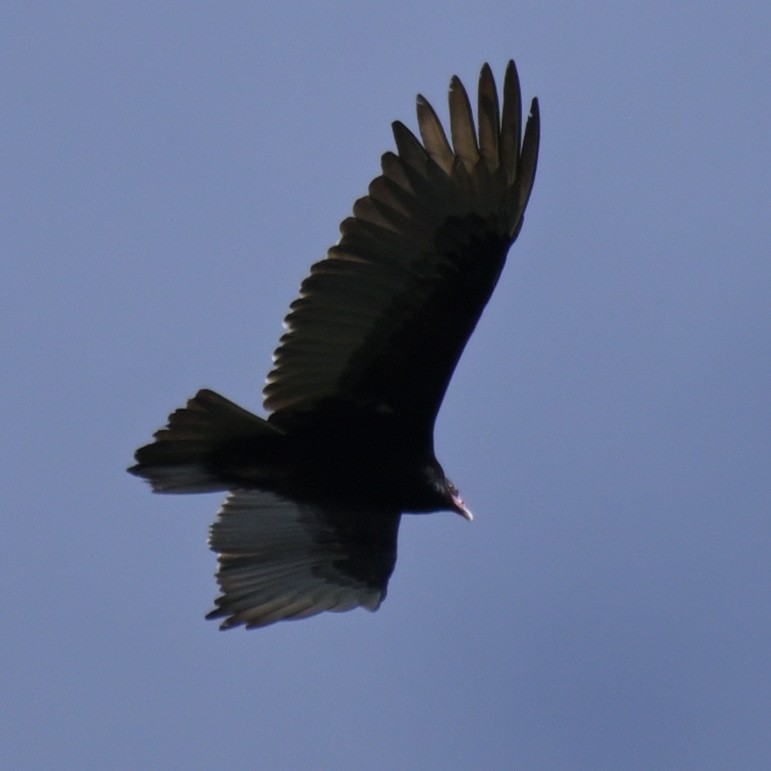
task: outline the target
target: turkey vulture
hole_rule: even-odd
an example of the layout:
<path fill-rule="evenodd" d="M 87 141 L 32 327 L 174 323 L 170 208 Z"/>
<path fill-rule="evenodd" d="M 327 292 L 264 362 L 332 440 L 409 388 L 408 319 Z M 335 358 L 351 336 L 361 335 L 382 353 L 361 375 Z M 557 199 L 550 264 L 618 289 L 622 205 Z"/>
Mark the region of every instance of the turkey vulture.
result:
<path fill-rule="evenodd" d="M 515 64 L 510 60 L 505 75 L 502 110 L 490 66 L 482 67 L 478 90 L 478 128 L 463 84 L 454 76 L 449 89 L 450 143 L 431 105 L 417 96 L 417 120 L 422 143 L 400 121 L 392 124 L 397 151 L 382 155 L 382 171 L 340 226 L 341 239 L 312 267 L 289 311 L 263 394 L 267 420 L 256 416 L 210 390 L 202 390 L 171 415 L 152 443 L 137 450 L 131 473 L 144 478 L 161 494 L 230 491 L 210 531 L 210 548 L 218 554 L 221 595 L 209 617 L 224 617 L 221 627 L 261 627 L 283 619 L 299 619 L 325 611 L 345 611 L 360 605 L 375 611 L 383 601 L 396 558 L 397 535 L 401 514 L 451 510 L 470 520 L 472 516 L 433 454 L 433 425 L 454 368 L 496 284 L 509 249 L 520 230 L 535 176 L 539 137 L 539 105 L 534 98 L 522 139 L 520 88 Z"/>

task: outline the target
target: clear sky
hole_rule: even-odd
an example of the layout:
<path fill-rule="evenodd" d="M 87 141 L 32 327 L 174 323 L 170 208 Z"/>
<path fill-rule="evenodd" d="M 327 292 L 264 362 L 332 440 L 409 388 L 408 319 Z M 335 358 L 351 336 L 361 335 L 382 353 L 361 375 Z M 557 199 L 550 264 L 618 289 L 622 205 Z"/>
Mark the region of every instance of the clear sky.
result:
<path fill-rule="evenodd" d="M 3 492 L 0 765 L 10 768 L 533 769 L 721 769 L 771 767 L 771 449 L 770 20 L 767 2 L 394 2 L 385 3 L 5 3 L 0 14 L 0 357 Z M 405 519 L 388 599 L 378 613 L 329 614 L 260 631 L 223 633 L 203 618 L 216 592 L 206 533 L 222 496 L 156 496 L 124 471 L 134 451 L 198 387 L 209 386 L 259 412 L 262 382 L 287 309 L 308 267 L 337 239 L 337 226 L 377 172 L 396 117 L 414 128 L 414 96 L 422 91 L 444 118 L 447 84 L 455 72 L 472 87 L 484 60 L 500 78 L 510 56 L 518 62 L 525 98 L 540 96 L 542 121 L 541 158 L 525 225 L 494 296 L 462 360 L 440 414 L 436 453 L 478 517 L 472 525 L 449 513 Z"/>

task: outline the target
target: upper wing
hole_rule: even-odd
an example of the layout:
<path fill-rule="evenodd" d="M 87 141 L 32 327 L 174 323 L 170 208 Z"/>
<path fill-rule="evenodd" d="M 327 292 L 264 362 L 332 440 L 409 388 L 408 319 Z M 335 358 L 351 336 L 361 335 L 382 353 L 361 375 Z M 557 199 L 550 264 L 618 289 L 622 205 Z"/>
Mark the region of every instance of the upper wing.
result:
<path fill-rule="evenodd" d="M 392 124 L 399 155 L 387 152 L 382 159 L 383 174 L 370 183 L 369 195 L 356 202 L 352 216 L 342 223 L 340 240 L 302 283 L 299 298 L 293 302 L 264 392 L 265 409 L 277 412 L 273 420 L 312 409 L 325 399 L 337 399 L 398 416 L 409 431 L 430 431 L 455 365 L 497 281 L 508 249 L 519 231 L 535 175 L 539 136 L 538 104 L 534 99 L 522 142 L 521 137 L 521 96 L 515 64 L 510 61 L 505 75 L 503 109 L 500 113 L 495 82 L 488 64 L 483 67 L 479 82 L 477 133 L 466 91 L 456 76 L 450 83 L 449 102 L 452 148 L 432 107 L 419 95 L 417 105 L 418 124 L 423 144 L 400 122 Z"/>
<path fill-rule="evenodd" d="M 298 503 L 271 493 L 241 490 L 230 493 L 210 531 L 210 547 L 219 554 L 219 570 L 217 576 L 223 595 L 216 600 L 217 607 L 208 617 L 226 617 L 222 629 L 244 624 L 248 627 L 260 627 L 285 619 L 300 619 L 326 611 L 346 611 L 360 605 L 375 611 L 386 596 L 387 583 L 395 563 L 399 513 L 380 511 L 353 512 Z"/>

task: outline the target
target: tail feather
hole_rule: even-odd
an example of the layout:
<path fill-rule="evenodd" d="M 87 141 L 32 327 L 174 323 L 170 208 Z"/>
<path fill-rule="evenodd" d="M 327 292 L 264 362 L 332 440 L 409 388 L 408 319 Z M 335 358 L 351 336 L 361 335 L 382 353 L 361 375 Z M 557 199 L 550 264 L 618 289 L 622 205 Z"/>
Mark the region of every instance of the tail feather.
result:
<path fill-rule="evenodd" d="M 135 454 L 136 464 L 128 469 L 130 473 L 148 480 L 156 492 L 171 493 L 209 492 L 229 489 L 231 485 L 213 471 L 212 462 L 216 450 L 228 444 L 273 437 L 281 433 L 279 429 L 211 390 L 203 389 L 187 402 L 186 406 L 175 411 L 169 416 L 168 424 L 154 434 L 154 442 L 138 449 Z"/>

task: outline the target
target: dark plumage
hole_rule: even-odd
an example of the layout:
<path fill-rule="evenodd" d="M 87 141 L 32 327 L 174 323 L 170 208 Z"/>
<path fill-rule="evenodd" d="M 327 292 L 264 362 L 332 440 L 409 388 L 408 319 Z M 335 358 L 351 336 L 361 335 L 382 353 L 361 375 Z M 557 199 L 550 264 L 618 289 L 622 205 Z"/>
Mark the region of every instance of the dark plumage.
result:
<path fill-rule="evenodd" d="M 491 70 L 486 64 L 480 74 L 476 130 L 466 90 L 455 76 L 449 94 L 452 148 L 430 104 L 419 95 L 416 108 L 422 144 L 401 122 L 392 124 L 398 153 L 385 153 L 382 171 L 341 226 L 342 238 L 310 272 L 291 308 L 264 392 L 267 421 L 204 389 L 172 415 L 153 443 L 139 449 L 130 472 L 148 480 L 156 492 L 182 493 L 230 490 L 210 532 L 210 547 L 219 554 L 218 581 L 223 593 L 209 617 L 226 617 L 221 627 L 266 625 L 276 621 L 363 606 L 375 611 L 382 602 L 395 561 L 400 514 L 452 510 L 471 520 L 471 515 L 433 455 L 433 429 L 436 415 L 459 357 L 496 284 L 509 248 L 519 232 L 535 175 L 539 136 L 538 104 L 534 99 L 522 140 L 520 88 L 514 62 L 508 62 L 501 111 Z"/>

